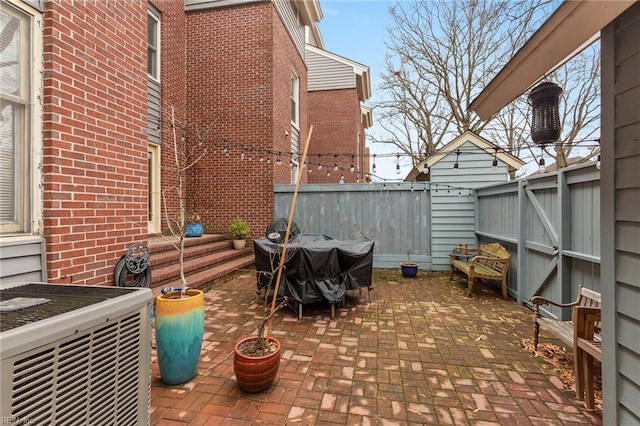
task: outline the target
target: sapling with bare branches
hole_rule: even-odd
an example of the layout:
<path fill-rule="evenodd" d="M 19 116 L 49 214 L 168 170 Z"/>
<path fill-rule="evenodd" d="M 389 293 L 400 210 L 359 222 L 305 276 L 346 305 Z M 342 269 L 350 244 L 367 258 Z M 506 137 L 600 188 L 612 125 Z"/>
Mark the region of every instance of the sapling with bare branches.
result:
<path fill-rule="evenodd" d="M 174 161 L 173 165 L 175 176 L 177 180 L 176 185 L 163 190 L 162 195 L 166 224 L 170 234 L 174 239 L 167 239 L 179 253 L 179 270 L 181 285 L 180 297 L 185 298 L 188 285 L 185 275 L 184 261 L 186 230 L 186 224 L 188 220 L 186 179 L 187 171 L 204 157 L 209 151 L 208 147 L 204 142 L 207 131 L 201 132 L 195 128 L 196 146 L 201 147 L 200 151 L 196 152 L 186 139 L 186 126 L 180 125 L 175 116 L 175 109 L 171 106 L 170 124 L 172 133 L 171 146 Z M 173 192 L 177 201 L 177 211 L 174 217 L 170 212 L 167 200 L 167 192 Z M 178 130 L 182 132 L 178 138 Z"/>

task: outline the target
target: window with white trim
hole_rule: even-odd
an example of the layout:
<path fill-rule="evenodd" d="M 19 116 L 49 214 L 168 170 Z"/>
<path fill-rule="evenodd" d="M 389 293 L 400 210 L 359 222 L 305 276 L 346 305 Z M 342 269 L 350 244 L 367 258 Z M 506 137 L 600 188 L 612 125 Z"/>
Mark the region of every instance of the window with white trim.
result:
<path fill-rule="evenodd" d="M 36 102 L 41 84 L 40 69 L 41 47 L 40 34 L 35 19 L 41 14 L 25 5 L 20 7 L 4 1 L 0 13 L 0 96 L 2 100 L 0 106 L 0 234 L 5 235 L 37 232 L 33 224 L 39 214 L 37 170 L 41 138 L 39 127 L 39 106 Z"/>
<path fill-rule="evenodd" d="M 148 39 L 148 45 L 147 68 L 149 77 L 150 77 L 156 80 L 160 80 L 160 17 L 152 10 L 148 10 L 148 29 L 147 33 Z"/>

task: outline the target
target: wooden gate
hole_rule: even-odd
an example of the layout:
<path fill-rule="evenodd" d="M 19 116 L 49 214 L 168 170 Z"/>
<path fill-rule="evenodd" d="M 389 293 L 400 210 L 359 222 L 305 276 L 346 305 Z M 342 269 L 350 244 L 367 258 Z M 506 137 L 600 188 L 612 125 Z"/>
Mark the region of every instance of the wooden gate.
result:
<path fill-rule="evenodd" d="M 501 241 L 513 255 L 509 278 L 509 292 L 516 297 L 519 303 L 527 303 L 534 295 L 541 295 L 555 301 L 567 303 L 574 300 L 579 284 L 600 292 L 600 203 L 599 172 L 593 165 L 560 170 L 562 171 L 532 176 L 516 181 L 477 190 L 476 234 L 480 242 Z M 570 309 L 554 309 L 548 313 L 556 318 L 569 319 L 571 314 Z"/>

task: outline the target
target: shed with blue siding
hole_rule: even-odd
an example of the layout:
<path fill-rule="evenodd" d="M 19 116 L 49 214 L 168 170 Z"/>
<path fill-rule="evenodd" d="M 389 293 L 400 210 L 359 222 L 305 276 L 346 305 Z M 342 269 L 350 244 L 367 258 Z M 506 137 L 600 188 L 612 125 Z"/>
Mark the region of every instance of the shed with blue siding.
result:
<path fill-rule="evenodd" d="M 426 177 L 430 181 L 431 195 L 432 239 L 431 243 L 432 263 L 432 270 L 449 270 L 449 253 L 456 244 L 477 245 L 475 232 L 474 189 L 492 184 L 508 181 L 524 163 L 498 146 L 470 131 L 466 131 L 413 169 L 408 176 L 409 180 L 421 180 Z M 497 160 L 497 167 L 493 167 L 494 159 Z M 425 165 L 428 171 L 425 175 Z"/>

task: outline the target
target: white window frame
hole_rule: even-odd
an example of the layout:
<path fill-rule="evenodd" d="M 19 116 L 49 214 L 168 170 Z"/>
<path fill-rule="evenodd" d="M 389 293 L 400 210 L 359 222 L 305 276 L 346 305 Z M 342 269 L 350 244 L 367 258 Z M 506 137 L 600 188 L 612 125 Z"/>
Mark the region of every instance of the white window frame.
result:
<path fill-rule="evenodd" d="M 161 157 L 161 146 L 153 143 L 148 143 L 148 164 L 149 168 L 148 173 L 148 195 L 149 199 L 148 208 L 148 232 L 152 234 L 157 234 L 161 232 Z"/>
<path fill-rule="evenodd" d="M 148 77 L 156 81 L 160 81 L 161 77 L 161 62 L 160 58 L 161 54 L 161 25 L 160 14 L 151 7 L 149 7 L 148 12 L 148 20 L 151 20 L 155 22 L 155 46 L 151 44 L 149 39 L 151 35 L 147 34 L 147 55 L 149 55 L 149 52 L 153 50 L 155 53 L 155 60 L 154 66 L 155 74 L 149 72 L 149 59 L 147 59 L 147 67 Z M 148 31 L 148 25 L 147 28 Z"/>
<path fill-rule="evenodd" d="M 3 6 L 3 10 L 9 11 L 12 6 L 28 20 L 30 25 L 28 29 L 21 26 L 20 35 L 23 48 L 20 57 L 24 65 L 31 66 L 27 73 L 19 73 L 29 77 L 20 81 L 21 91 L 25 94 L 17 96 L 10 94 L 2 93 L 2 98 L 23 109 L 19 117 L 15 118 L 19 124 L 14 129 L 14 147 L 18 147 L 14 165 L 14 193 L 15 197 L 14 220 L 9 222 L 0 222 L 0 234 L 2 238 L 9 237 L 20 237 L 42 233 L 42 194 L 41 190 L 42 172 L 41 168 L 42 164 L 42 62 L 43 53 L 42 40 L 42 13 L 22 2 L 14 0 L 5 0 L 9 7 Z"/>
<path fill-rule="evenodd" d="M 291 123 L 294 128 L 299 129 L 300 107 L 300 79 L 297 73 L 292 69 L 291 78 Z"/>

